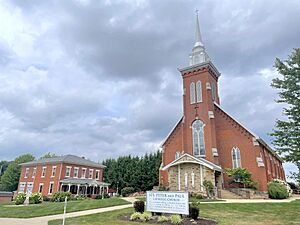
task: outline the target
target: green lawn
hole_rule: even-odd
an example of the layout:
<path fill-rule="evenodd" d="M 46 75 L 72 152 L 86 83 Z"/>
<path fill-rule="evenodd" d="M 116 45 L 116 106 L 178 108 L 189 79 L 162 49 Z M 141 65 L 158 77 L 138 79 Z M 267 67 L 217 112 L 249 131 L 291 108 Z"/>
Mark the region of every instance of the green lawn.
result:
<path fill-rule="evenodd" d="M 200 217 L 211 218 L 218 221 L 218 225 L 285 225 L 300 224 L 300 200 L 289 203 L 236 203 L 200 204 Z M 122 215 L 133 213 L 133 209 L 125 209 L 116 211 L 73 218 L 68 218 L 66 221 L 66 225 L 117 225 L 141 225 L 146 223 L 140 223 L 123 221 L 119 219 Z M 61 225 L 62 221 L 61 220 L 49 221 L 49 225 Z"/>
<path fill-rule="evenodd" d="M 44 202 L 41 204 L 25 206 L 14 206 L 0 205 L 0 217 L 23 218 L 28 218 L 42 216 L 58 214 L 63 214 L 64 202 Z M 67 212 L 72 212 L 85 210 L 120 205 L 128 204 L 130 203 L 120 198 L 109 198 L 111 199 L 93 200 L 89 199 L 73 201 L 68 202 Z"/>

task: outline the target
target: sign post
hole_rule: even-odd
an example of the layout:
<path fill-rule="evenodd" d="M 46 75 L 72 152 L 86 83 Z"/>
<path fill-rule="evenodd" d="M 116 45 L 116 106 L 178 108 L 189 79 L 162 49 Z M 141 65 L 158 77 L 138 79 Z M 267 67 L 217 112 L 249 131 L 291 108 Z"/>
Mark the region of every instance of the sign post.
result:
<path fill-rule="evenodd" d="M 64 208 L 63 221 L 63 225 L 65 225 L 65 219 L 67 204 L 67 195 L 65 198 Z"/>
<path fill-rule="evenodd" d="M 162 213 L 179 214 L 188 215 L 189 213 L 189 197 L 188 192 L 173 192 L 165 191 L 167 192 L 161 191 L 155 192 L 151 191 L 147 191 L 147 201 L 146 208 L 147 206 L 147 211 L 154 212 Z"/>

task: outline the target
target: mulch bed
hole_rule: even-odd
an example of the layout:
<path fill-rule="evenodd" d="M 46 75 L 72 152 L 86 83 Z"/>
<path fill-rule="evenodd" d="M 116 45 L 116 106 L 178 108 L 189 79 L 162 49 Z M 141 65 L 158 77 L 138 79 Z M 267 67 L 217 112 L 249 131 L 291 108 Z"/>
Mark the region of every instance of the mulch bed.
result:
<path fill-rule="evenodd" d="M 202 219 L 194 220 L 190 218 L 183 218 L 181 225 L 216 225 L 217 223 L 217 222 L 212 220 L 206 219 Z M 144 223 L 154 224 L 157 223 L 155 224 L 169 225 L 173 225 L 170 221 L 161 223 L 159 222 L 158 221 L 158 216 L 154 216 L 148 221 Z M 130 221 L 130 215 L 125 215 L 120 218 L 121 220 Z M 141 222 L 141 220 L 137 220 L 135 221 L 131 221 L 134 222 Z"/>

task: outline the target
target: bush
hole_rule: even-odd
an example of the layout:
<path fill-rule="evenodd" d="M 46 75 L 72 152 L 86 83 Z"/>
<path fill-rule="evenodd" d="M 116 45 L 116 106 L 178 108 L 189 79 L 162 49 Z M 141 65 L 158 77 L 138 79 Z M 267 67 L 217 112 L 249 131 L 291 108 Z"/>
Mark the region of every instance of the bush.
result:
<path fill-rule="evenodd" d="M 95 199 L 102 199 L 102 195 L 96 195 Z"/>
<path fill-rule="evenodd" d="M 64 202 L 65 200 L 65 198 L 66 196 L 69 201 L 71 198 L 71 193 L 69 192 L 55 192 L 53 195 L 52 199 L 50 199 L 54 202 Z"/>
<path fill-rule="evenodd" d="M 198 207 L 194 205 L 190 205 L 189 208 L 189 217 L 195 220 L 197 220 L 199 215 L 199 209 Z"/>
<path fill-rule="evenodd" d="M 176 225 L 181 224 L 183 220 L 182 219 L 180 215 L 173 215 L 170 217 L 171 223 Z"/>
<path fill-rule="evenodd" d="M 140 219 L 142 214 L 138 212 L 133 213 L 130 217 L 130 220 L 134 221 L 138 219 Z"/>
<path fill-rule="evenodd" d="M 110 195 L 108 193 L 104 192 L 103 195 L 103 199 L 110 198 Z"/>
<path fill-rule="evenodd" d="M 51 199 L 47 196 L 43 196 L 43 201 L 51 201 Z"/>
<path fill-rule="evenodd" d="M 41 193 L 32 193 L 29 198 L 30 205 L 31 204 L 38 204 L 42 203 L 43 199 L 43 197 Z"/>
<path fill-rule="evenodd" d="M 158 191 L 167 191 L 170 189 L 166 186 L 161 185 L 160 187 L 159 185 Z"/>
<path fill-rule="evenodd" d="M 291 192 L 291 191 L 288 184 L 286 182 L 279 180 L 274 180 L 268 183 L 268 194 L 271 199 L 284 199 L 288 198 Z"/>
<path fill-rule="evenodd" d="M 26 194 L 25 193 L 21 193 L 17 195 L 15 199 L 15 204 L 18 205 L 23 204 L 26 198 Z"/>
<path fill-rule="evenodd" d="M 165 216 L 162 216 L 158 217 L 158 222 L 164 223 L 162 222 L 168 222 L 169 220 L 169 218 Z"/>
<path fill-rule="evenodd" d="M 135 201 L 134 204 L 134 208 L 136 212 L 138 212 L 143 213 L 145 209 L 145 205 L 144 201 Z"/>
<path fill-rule="evenodd" d="M 150 215 L 152 214 L 148 212 L 144 212 L 143 214 L 142 212 L 140 219 L 144 222 L 149 221 L 152 215 Z"/>
<path fill-rule="evenodd" d="M 121 195 L 124 197 L 126 197 L 130 194 L 134 193 L 134 191 L 135 191 L 133 187 L 126 187 L 121 190 Z"/>
<path fill-rule="evenodd" d="M 204 199 L 204 196 L 201 194 L 196 194 L 195 197 L 197 199 Z"/>

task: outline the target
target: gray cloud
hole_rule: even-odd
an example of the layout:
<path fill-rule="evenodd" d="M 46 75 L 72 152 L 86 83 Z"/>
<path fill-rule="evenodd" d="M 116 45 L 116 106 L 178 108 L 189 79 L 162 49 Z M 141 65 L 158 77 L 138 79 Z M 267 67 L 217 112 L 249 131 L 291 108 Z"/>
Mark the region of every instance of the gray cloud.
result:
<path fill-rule="evenodd" d="M 84 0 L 64 1 L 24 1 L 14 0 L 0 4 L 0 123 L 0 151 L 2 158 L 9 159 L 28 151 L 38 156 L 48 151 L 64 154 L 68 153 L 83 154 L 96 160 L 126 154 L 140 154 L 155 150 L 182 114 L 182 90 L 181 77 L 176 68 L 188 65 L 188 54 L 191 50 L 194 40 L 194 10 L 198 7 L 203 38 L 209 55 L 222 74 L 220 81 L 221 104 L 236 118 L 267 140 L 276 118 L 281 116 L 281 107 L 272 101 L 276 96 L 276 92 L 269 85 L 274 74 L 273 65 L 275 57 L 286 58 L 293 47 L 299 47 L 300 22 L 299 17 L 300 4 L 296 1 L 288 1 L 284 4 L 280 1 L 252 1 L 248 3 L 237 1 L 223 1 L 219 0 L 202 2 L 192 1 L 93 1 Z"/>

